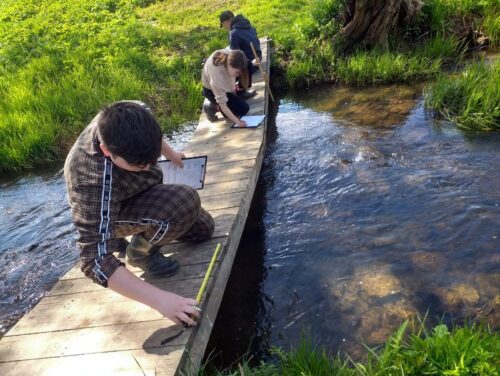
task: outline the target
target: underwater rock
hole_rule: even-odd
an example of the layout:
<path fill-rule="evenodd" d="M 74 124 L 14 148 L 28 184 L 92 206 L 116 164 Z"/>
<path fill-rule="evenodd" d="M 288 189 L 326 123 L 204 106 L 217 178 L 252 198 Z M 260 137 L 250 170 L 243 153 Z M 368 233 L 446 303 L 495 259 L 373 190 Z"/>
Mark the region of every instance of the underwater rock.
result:
<path fill-rule="evenodd" d="M 414 266 L 418 267 L 425 270 L 442 270 L 445 260 L 441 254 L 434 252 L 418 251 L 410 254 L 410 258 Z"/>
<path fill-rule="evenodd" d="M 443 305 L 449 309 L 456 308 L 463 305 L 473 305 L 478 303 L 480 297 L 478 291 L 470 285 L 462 284 L 456 284 L 446 288 L 438 288 L 436 293 L 442 301 Z"/>
<path fill-rule="evenodd" d="M 361 289 L 369 296 L 384 297 L 401 291 L 401 286 L 399 280 L 393 275 L 386 272 L 378 272 L 366 274 L 361 277 L 360 281 Z"/>

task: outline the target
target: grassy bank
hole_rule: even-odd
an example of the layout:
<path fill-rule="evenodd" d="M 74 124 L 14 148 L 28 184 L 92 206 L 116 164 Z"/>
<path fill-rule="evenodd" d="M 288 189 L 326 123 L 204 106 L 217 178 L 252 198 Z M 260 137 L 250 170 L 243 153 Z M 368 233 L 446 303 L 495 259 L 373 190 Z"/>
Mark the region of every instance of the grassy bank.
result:
<path fill-rule="evenodd" d="M 459 74 L 452 77 L 442 76 L 431 86 L 426 96 L 425 104 L 429 108 L 438 112 L 443 116 L 456 124 L 461 128 L 467 130 L 479 130 L 483 131 L 500 130 L 500 60 L 490 64 L 483 62 L 475 63 Z"/>
<path fill-rule="evenodd" d="M 474 2 L 467 0 L 430 0 L 423 15 L 408 33 L 426 34 L 417 45 L 409 47 L 395 40 L 390 51 L 359 51 L 349 58 L 336 57 L 330 40 L 341 25 L 336 20 L 344 4 L 342 0 L 236 0 L 222 4 L 207 0 L 180 1 L 138 0 L 3 0 L 0 4 L 0 102 L 0 172 L 33 167 L 63 158 L 76 136 L 102 105 L 119 99 L 134 98 L 146 101 L 154 110 L 166 132 L 186 121 L 197 119 L 202 99 L 199 80 L 202 61 L 214 50 L 227 45 L 226 32 L 218 27 L 218 14 L 226 7 L 249 17 L 261 36 L 268 35 L 276 42 L 275 63 L 283 73 L 284 85 L 291 87 L 302 87 L 328 82 L 341 82 L 360 85 L 416 80 L 436 76 L 445 64 L 461 58 L 460 40 L 454 37 L 453 30 L 457 27 L 448 20 L 470 18 L 486 31 L 494 44 L 498 44 L 499 19 L 494 0 Z"/>
<path fill-rule="evenodd" d="M 147 102 L 154 110 L 165 132 L 188 120 L 198 117 L 202 101 L 200 78 L 202 60 L 214 50 L 227 44 L 226 31 L 219 29 L 218 16 L 222 8 L 209 0 L 186 1 L 116 0 L 4 0 L 0 5 L 0 90 L 5 95 L 0 96 L 0 172 L 35 167 L 63 158 L 80 131 L 103 105 L 119 99 L 134 98 Z M 259 17 L 258 27 L 262 36 L 285 26 L 279 22 L 294 22 L 295 17 L 300 17 L 306 1 L 260 1 L 235 1 L 232 8 Z"/>
<path fill-rule="evenodd" d="M 245 363 L 238 366 L 238 370 L 219 373 L 215 372 L 200 371 L 201 375 L 217 374 L 227 376 L 275 376 L 279 375 L 296 376 L 408 376 L 434 375 L 459 376 L 494 376 L 500 373 L 500 336 L 481 325 L 476 325 L 454 328 L 450 331 L 445 325 L 439 325 L 431 330 L 426 330 L 423 326 L 417 329 L 407 331 L 408 323 L 404 323 L 387 341 L 384 347 L 377 349 L 367 349 L 367 361 L 357 362 L 333 355 L 304 341 L 296 348 L 289 351 L 278 349 L 273 350 L 277 359 L 276 363 L 262 364 L 254 369 Z"/>

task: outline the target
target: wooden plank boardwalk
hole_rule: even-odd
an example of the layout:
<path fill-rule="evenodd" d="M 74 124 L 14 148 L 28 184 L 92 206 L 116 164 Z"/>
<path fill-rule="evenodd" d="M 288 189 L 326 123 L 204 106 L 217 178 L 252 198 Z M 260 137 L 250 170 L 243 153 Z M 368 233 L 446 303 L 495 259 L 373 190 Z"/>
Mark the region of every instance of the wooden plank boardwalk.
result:
<path fill-rule="evenodd" d="M 208 161 L 205 188 L 199 191 L 203 205 L 214 217 L 216 225 L 213 239 L 198 245 L 175 243 L 164 247 L 163 252 L 174 255 L 181 265 L 180 272 L 172 278 L 149 280 L 159 287 L 189 297 L 196 296 L 217 243 L 222 243 L 222 250 L 201 304 L 203 315 L 197 327 L 184 330 L 178 337 L 164 344 L 165 339 L 180 332 L 180 328 L 151 308 L 127 299 L 95 284 L 83 276 L 77 265 L 58 281 L 48 294 L 0 340 L 0 375 L 193 375 L 200 365 L 220 304 L 247 216 L 259 174 L 265 150 L 265 126 L 254 129 L 230 129 L 228 123 L 222 120 L 210 124 L 202 114 L 192 140 L 184 150 L 187 155 L 208 154 Z M 249 101 L 251 105 L 250 114 L 267 114 L 268 104 L 267 93 L 261 72 L 255 72 L 253 88 L 259 93 Z M 269 51 L 267 42 L 262 40 L 263 64 L 269 77 Z M 143 273 L 137 268 L 127 267 L 139 276 Z"/>

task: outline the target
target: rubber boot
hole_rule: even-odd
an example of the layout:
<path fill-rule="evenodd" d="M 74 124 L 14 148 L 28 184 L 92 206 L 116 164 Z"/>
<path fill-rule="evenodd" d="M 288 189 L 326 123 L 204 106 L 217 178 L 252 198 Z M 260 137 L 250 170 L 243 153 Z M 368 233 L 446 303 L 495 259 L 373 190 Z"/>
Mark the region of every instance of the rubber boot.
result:
<path fill-rule="evenodd" d="M 138 267 L 145 271 L 149 275 L 155 277 L 167 277 L 176 273 L 179 269 L 179 265 L 177 261 L 173 259 L 163 255 L 159 251 L 159 247 L 157 247 L 145 240 L 143 236 L 139 235 L 134 235 L 126 249 L 127 258 L 130 265 Z"/>

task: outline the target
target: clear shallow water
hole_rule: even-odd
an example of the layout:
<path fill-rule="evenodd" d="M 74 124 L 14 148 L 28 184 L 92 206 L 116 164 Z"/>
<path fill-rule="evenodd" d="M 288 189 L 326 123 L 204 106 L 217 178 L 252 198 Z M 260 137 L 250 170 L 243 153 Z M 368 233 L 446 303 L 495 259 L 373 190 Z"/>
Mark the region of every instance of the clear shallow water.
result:
<path fill-rule="evenodd" d="M 74 264 L 78 257 L 69 208 L 67 204 L 62 173 L 58 169 L 36 174 L 30 174 L 20 177 L 0 180 L 0 300 L 0 336 L 39 300 L 50 287 Z"/>
<path fill-rule="evenodd" d="M 466 135 L 447 123 L 433 120 L 422 108 L 421 87 L 389 86 L 362 90 L 348 88 L 319 90 L 285 98 L 280 105 L 253 207 L 209 347 L 216 362 L 226 365 L 247 351 L 255 357 L 265 356 L 270 345 L 287 347 L 297 343 L 303 333 L 333 352 L 346 352 L 355 358 L 363 355 L 362 342 L 371 346 L 379 344 L 406 319 L 428 313 L 430 323 L 443 316 L 445 322 L 462 322 L 464 318 L 479 318 L 498 328 L 500 321 L 500 133 Z"/>
<path fill-rule="evenodd" d="M 76 243 L 76 231 L 73 227 L 69 207 L 67 203 L 64 179 L 61 169 L 62 165 L 58 167 L 40 172 L 0 178 L 0 337 L 18 320 L 37 303 L 59 278 L 72 268 L 78 258 L 79 253 Z M 169 143 L 175 148 L 181 148 L 188 142 L 195 130 L 195 124 L 187 124 L 182 132 L 169 137 Z"/>

